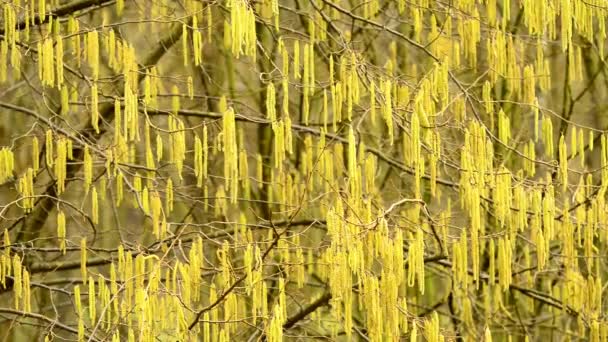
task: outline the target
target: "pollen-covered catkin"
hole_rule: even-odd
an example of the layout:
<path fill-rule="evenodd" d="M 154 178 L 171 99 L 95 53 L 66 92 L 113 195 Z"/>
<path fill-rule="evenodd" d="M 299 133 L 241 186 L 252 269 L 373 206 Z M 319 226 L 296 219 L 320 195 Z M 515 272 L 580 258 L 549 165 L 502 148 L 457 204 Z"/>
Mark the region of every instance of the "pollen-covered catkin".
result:
<path fill-rule="evenodd" d="M 46 164 L 49 168 L 53 166 L 53 155 L 54 157 L 53 148 L 53 131 L 49 128 L 46 132 L 45 139 L 46 137 L 45 144 L 45 148 Z"/>
<path fill-rule="evenodd" d="M 59 210 L 57 214 L 57 235 L 59 242 L 59 247 L 63 254 L 65 255 L 66 251 L 66 219 L 65 215 L 63 211 Z"/>
<path fill-rule="evenodd" d="M 33 208 L 35 199 L 34 186 L 34 172 L 32 168 L 28 168 L 23 176 L 19 179 L 18 186 L 18 190 L 21 195 L 21 200 L 23 208 L 26 213 L 30 212 Z"/>
<path fill-rule="evenodd" d="M 3 184 L 9 180 L 13 178 L 13 174 L 15 161 L 14 153 L 12 152 L 10 148 L 4 147 L 0 150 L 0 184 Z M 35 159 L 37 162 L 38 155 L 37 157 L 37 153 Z M 33 168 L 37 169 L 37 165 Z"/>
<path fill-rule="evenodd" d="M 96 186 L 92 186 L 91 193 L 91 220 L 94 224 L 98 224 L 99 222 L 99 201 Z"/>
<path fill-rule="evenodd" d="M 100 119 L 99 115 L 98 98 L 98 88 L 96 83 L 94 83 L 91 87 L 91 124 L 96 133 L 99 134 L 100 130 L 99 129 L 99 123 Z"/>
<path fill-rule="evenodd" d="M 183 0 L 175 1 L 4 0 L 0 2 L 0 108 L 0 216 L 4 233 L 0 246 L 0 294 L 0 307 L 10 308 L 11 330 L 29 324 L 21 339 L 51 339 L 72 333 L 77 340 L 145 341 L 159 340 L 229 342 L 251 335 L 275 342 L 300 336 L 336 340 L 400 341 L 497 340 L 509 342 L 520 333 L 541 339 L 608 341 L 608 321 L 604 315 L 608 213 L 608 136 L 599 99 L 603 96 L 608 14 L 603 0 L 534 0 L 378 1 Z M 72 314 L 54 316 L 40 298 L 50 289 L 73 303 Z"/>
<path fill-rule="evenodd" d="M 99 57 L 99 34 L 97 30 L 93 30 L 88 32 L 86 39 L 87 46 L 86 47 L 86 59 L 91 69 L 91 73 L 94 81 L 97 81 L 99 77 L 100 64 Z"/>
<path fill-rule="evenodd" d="M 57 178 L 57 193 L 60 194 L 65 191 L 65 186 L 67 174 L 67 143 L 68 139 L 62 136 L 57 139 L 56 146 L 57 153 L 56 154 L 56 158 L 54 162 L 55 170 L 55 175 Z"/>
<path fill-rule="evenodd" d="M 81 276 L 84 284 L 86 284 L 87 276 L 87 242 L 86 238 L 82 238 L 81 240 L 80 247 L 80 266 Z"/>

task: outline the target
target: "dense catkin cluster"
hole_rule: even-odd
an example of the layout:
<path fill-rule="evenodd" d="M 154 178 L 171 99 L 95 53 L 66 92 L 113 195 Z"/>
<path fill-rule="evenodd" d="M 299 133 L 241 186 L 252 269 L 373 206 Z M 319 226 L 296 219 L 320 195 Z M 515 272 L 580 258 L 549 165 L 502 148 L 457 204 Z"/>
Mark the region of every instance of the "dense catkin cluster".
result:
<path fill-rule="evenodd" d="M 236 203 L 237 199 L 239 182 L 238 159 L 238 151 L 236 129 L 235 114 L 233 108 L 228 108 L 223 112 L 222 133 L 222 143 L 221 147 L 224 154 L 224 167 L 225 189 L 226 191 L 230 191 L 230 198 L 232 203 Z M 220 101 L 226 102 L 225 97 Z"/>
<path fill-rule="evenodd" d="M 35 200 L 34 185 L 34 173 L 32 168 L 28 168 L 18 181 L 18 190 L 21 196 L 21 200 L 22 206 L 25 212 L 28 212 L 32 210 L 34 205 Z"/>
<path fill-rule="evenodd" d="M 4 147 L 0 150 L 0 184 L 2 184 L 13 178 L 13 174 L 15 165 L 14 154 L 10 148 Z"/>
<path fill-rule="evenodd" d="M 230 10 L 230 23 L 224 33 L 224 42 L 228 41 L 233 55 L 237 58 L 242 54 L 248 56 L 250 56 L 255 59 L 256 55 L 256 25 L 255 23 L 256 17 L 253 9 L 247 1 L 241 0 L 229 0 L 226 5 Z"/>
<path fill-rule="evenodd" d="M 277 1 L 98 1 L 4 0 L 0 33 L 1 132 L 0 165 L 0 312 L 21 324 L 0 322 L 0 333 L 20 330 L 7 338 L 72 339 L 82 341 L 239 341 L 251 339 L 280 341 L 309 337 L 331 340 L 408 341 L 541 341 L 555 339 L 608 341 L 605 301 L 607 232 L 608 144 L 602 102 L 606 84 L 605 61 L 607 7 L 603 0 L 454 0 L 448 4 L 431 0 Z"/>

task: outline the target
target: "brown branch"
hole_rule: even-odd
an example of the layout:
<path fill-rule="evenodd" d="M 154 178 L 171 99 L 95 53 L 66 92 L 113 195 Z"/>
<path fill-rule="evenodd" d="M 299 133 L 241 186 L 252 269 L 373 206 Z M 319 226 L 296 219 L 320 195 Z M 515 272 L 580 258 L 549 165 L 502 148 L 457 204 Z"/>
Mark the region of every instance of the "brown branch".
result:
<path fill-rule="evenodd" d="M 404 165 L 392 158 L 387 156 L 378 149 L 366 145 L 366 151 L 375 155 L 381 160 L 403 172 L 414 175 L 416 171 Z M 179 110 L 178 113 L 181 116 L 189 116 L 222 119 L 222 114 L 208 111 L 186 110 Z M 247 115 L 240 113 L 236 113 L 235 120 L 259 124 L 262 125 L 271 125 L 270 121 L 264 118 L 247 116 Z M 312 127 L 310 127 L 294 123 L 292 125 L 292 129 L 302 132 L 318 136 L 321 136 L 321 131 Z M 336 141 L 342 143 L 348 143 L 347 139 L 337 134 L 325 133 L 326 138 L 329 140 Z M 439 178 L 435 181 L 439 184 L 457 189 L 460 185 L 457 183 L 444 179 Z M 147 109 L 148 115 L 169 115 L 170 111 L 162 110 Z M 421 178 L 429 180 L 431 175 L 426 174 L 421 176 Z"/>
<path fill-rule="evenodd" d="M 194 320 L 190 323 L 188 329 L 192 330 L 196 324 L 200 321 L 200 318 L 204 313 L 209 311 L 218 305 L 243 281 L 247 278 L 247 272 L 233 282 L 216 300 L 205 307 L 198 311 L 196 316 Z M 273 240 L 270 246 L 264 252 L 261 257 L 261 261 L 263 262 L 267 256 L 274 248 L 277 244 L 282 234 L 276 234 L 276 236 Z M 261 262 L 257 267 L 263 267 Z"/>
<path fill-rule="evenodd" d="M 570 315 L 574 317 L 579 317 L 579 312 L 554 297 L 532 289 L 521 287 L 517 285 L 512 284 L 508 286 L 510 290 L 514 290 L 519 292 L 526 296 L 553 307 L 563 310 Z M 451 262 L 447 260 L 437 260 L 436 263 L 445 267 L 453 267 Z M 490 276 L 486 274 L 480 274 L 480 281 L 488 281 Z M 473 271 L 469 269 L 467 272 L 472 275 Z M 425 258 L 425 263 L 427 261 Z"/>
<path fill-rule="evenodd" d="M 60 6 L 53 10 L 47 11 L 42 19 L 38 13 L 34 18 L 34 25 L 39 25 L 47 23 L 51 18 L 55 18 L 64 17 L 82 10 L 97 6 L 102 6 L 106 5 L 115 1 L 116 0 L 79 0 L 81 1 L 76 1 Z M 27 25 L 24 19 L 15 24 L 15 30 L 24 30 Z M 0 28 L 0 35 L 4 36 L 5 32 L 4 28 Z"/>
<path fill-rule="evenodd" d="M 313 312 L 318 308 L 327 304 L 332 297 L 331 293 L 327 292 L 319 298 L 307 306 L 297 313 L 287 319 L 283 325 L 283 329 L 289 329 L 307 316 Z"/>
<path fill-rule="evenodd" d="M 33 211 L 26 219 L 27 223 L 17 234 L 17 241 L 22 242 L 29 238 L 27 234 L 32 234 L 34 230 L 43 227 L 55 203 L 57 195 L 55 185 L 52 183 L 46 187 L 45 196 L 41 200 L 37 202 Z M 153 50 L 150 54 L 143 59 L 142 67 L 150 67 L 156 64 L 162 57 L 175 43 L 181 37 L 182 31 L 182 24 L 175 25 L 171 30 L 158 44 L 157 48 Z M 93 132 L 92 123 L 89 122 L 78 134 L 85 137 L 92 142 L 98 141 L 107 129 L 104 127 L 100 127 L 100 132 L 96 136 Z M 108 122 L 112 122 L 114 118 L 114 104 L 108 103 L 103 106 L 100 110 L 102 121 Z M 67 165 L 66 174 L 66 182 L 72 180 L 82 167 L 83 163 L 72 163 Z M 74 150 L 74 160 L 82 160 L 84 155 L 84 150 L 82 147 Z M 141 81 L 145 75 L 139 72 L 138 81 Z M 120 86 L 118 91 L 120 92 L 124 88 Z"/>
<path fill-rule="evenodd" d="M 111 3 L 116 0 L 82 0 L 78 1 L 75 1 L 59 7 L 53 10 L 47 11 L 43 19 L 40 15 L 36 15 L 33 19 L 33 25 L 39 25 L 47 23 L 51 18 L 57 18 L 62 17 L 73 14 L 78 11 L 86 9 L 97 6 L 103 6 Z M 22 30 L 26 28 L 26 22 L 27 21 L 23 20 L 16 23 L 15 28 L 17 30 Z M 0 27 L 0 35 L 5 36 L 5 29 Z"/>
<path fill-rule="evenodd" d="M 303 208 L 300 206 L 290 216 L 286 227 L 280 231 L 280 232 L 276 230 L 276 227 L 271 220 L 270 223 L 272 227 L 275 232 L 275 235 L 269 247 L 262 254 L 260 259 L 255 268 L 261 268 L 264 266 L 263 263 L 266 258 L 277 245 L 282 235 L 284 235 L 288 230 L 292 222 L 294 222 L 295 218 Z M 239 284 L 247 278 L 247 273 L 245 273 L 231 284 L 228 289 L 223 292 L 217 299 L 215 302 L 211 303 L 207 306 L 198 311 L 194 320 L 189 324 L 188 329 L 192 330 L 200 320 L 200 317 L 206 312 L 212 309 L 216 306 L 220 304 L 236 287 Z M 305 195 L 303 193 L 302 197 Z M 299 199 L 302 201 L 302 198 Z"/>
<path fill-rule="evenodd" d="M 31 318 L 48 323 L 51 327 L 55 327 L 78 336 L 78 330 L 59 322 L 59 320 L 50 318 L 46 316 L 40 314 L 21 311 L 7 308 L 0 307 L 0 313 L 10 314 L 22 317 Z M 95 341 L 102 342 L 96 338 L 85 333 L 85 337 L 90 341 Z"/>
<path fill-rule="evenodd" d="M 34 264 L 30 267 L 29 272 L 33 274 L 34 273 L 38 273 L 51 272 L 61 270 L 78 269 L 81 265 L 80 260 L 74 260 L 70 261 L 50 262 L 45 262 Z M 98 266 L 108 264 L 114 260 L 111 258 L 95 258 L 87 261 L 86 265 L 87 267 Z"/>
<path fill-rule="evenodd" d="M 320 297 L 301 310 L 297 313 L 287 319 L 283 325 L 283 329 L 289 329 L 291 328 L 300 321 L 320 307 L 325 305 L 331 300 L 332 296 L 330 292 L 326 292 Z M 440 255 L 435 256 L 425 257 L 424 260 L 425 263 L 429 263 L 438 261 L 446 259 L 446 256 Z M 405 267 L 408 268 L 407 261 Z"/>

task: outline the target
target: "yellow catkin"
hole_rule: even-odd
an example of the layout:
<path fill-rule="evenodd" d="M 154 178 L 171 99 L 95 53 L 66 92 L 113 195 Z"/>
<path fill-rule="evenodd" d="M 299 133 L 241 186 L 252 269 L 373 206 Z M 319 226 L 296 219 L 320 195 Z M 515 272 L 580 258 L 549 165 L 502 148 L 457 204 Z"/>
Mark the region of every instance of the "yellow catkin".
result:
<path fill-rule="evenodd" d="M 553 130 L 553 126 L 552 122 L 550 118 L 545 115 L 542 120 L 542 137 L 545 148 L 545 152 L 548 157 L 553 158 L 554 156 Z"/>
<path fill-rule="evenodd" d="M 63 72 L 64 65 L 63 60 L 63 53 L 64 55 L 63 46 L 63 39 L 60 37 L 55 37 L 55 60 L 56 72 L 55 70 L 56 85 L 60 88 L 62 87 L 64 79 Z"/>
<path fill-rule="evenodd" d="M 585 145 L 584 141 L 585 137 L 584 131 L 581 127 L 578 132 L 578 146 L 574 147 L 573 145 L 573 149 L 577 147 L 578 147 L 578 151 L 580 163 L 580 166 L 583 168 L 585 165 Z"/>
<path fill-rule="evenodd" d="M 119 145 L 124 137 L 123 134 L 123 127 L 122 129 L 123 121 L 121 107 L 121 103 L 119 99 L 115 97 L 114 106 L 114 120 L 115 124 L 114 129 L 114 143 L 115 145 Z"/>
<path fill-rule="evenodd" d="M 576 157 L 578 145 L 577 143 L 577 139 L 576 128 L 573 128 L 572 133 L 571 135 L 570 133 L 571 142 L 570 140 L 571 152 L 571 158 L 572 158 Z"/>
<path fill-rule="evenodd" d="M 93 79 L 95 82 L 99 77 L 99 68 L 100 70 L 99 61 L 99 34 L 97 30 L 93 30 L 87 33 L 86 40 L 87 44 L 86 57 L 89 67 L 90 66 Z"/>
<path fill-rule="evenodd" d="M 141 202 L 143 211 L 146 216 L 149 216 L 150 214 L 149 195 L 149 191 L 147 186 L 144 186 L 143 191 L 142 189 Z"/>
<path fill-rule="evenodd" d="M 350 186 L 350 190 L 355 198 L 359 193 L 358 189 L 360 184 L 358 181 L 357 162 L 356 142 L 353 129 L 350 126 L 348 137 L 348 173 Z"/>
<path fill-rule="evenodd" d="M 171 145 L 170 152 L 170 159 L 174 164 L 178 173 L 180 180 L 182 179 L 182 173 L 185 157 L 186 159 L 185 137 L 186 131 L 184 122 L 178 118 L 170 116 L 169 119 L 169 127 L 172 132 L 170 136 L 170 141 Z"/>
<path fill-rule="evenodd" d="M 82 312 L 82 303 L 81 296 L 80 285 L 75 285 L 74 288 L 74 299 L 76 310 L 76 314 L 81 320 Z"/>
<path fill-rule="evenodd" d="M 15 254 L 12 261 L 13 275 L 13 280 L 14 302 L 14 306 L 17 311 L 21 309 L 20 301 L 21 303 L 23 295 L 22 272 L 22 267 L 21 260 L 19 255 Z"/>
<path fill-rule="evenodd" d="M 153 232 L 158 239 L 163 239 L 166 234 L 166 219 L 165 215 L 162 211 L 162 203 L 159 195 L 157 191 L 154 191 L 150 199 L 150 205 L 152 209 Z"/>
<path fill-rule="evenodd" d="M 212 27 L 213 23 L 212 18 L 212 12 L 211 7 L 213 6 L 206 6 L 206 12 L 205 10 L 206 17 L 206 21 L 207 26 L 206 28 L 208 36 L 207 39 L 209 41 L 213 40 L 212 39 Z"/>
<path fill-rule="evenodd" d="M 24 295 L 23 296 L 24 301 L 23 306 L 23 311 L 27 312 L 31 312 L 31 290 L 30 275 L 26 268 L 24 267 L 22 271 Z"/>
<path fill-rule="evenodd" d="M 34 206 L 35 195 L 34 190 L 34 173 L 32 168 L 28 168 L 23 176 L 19 179 L 18 190 L 22 197 L 22 205 L 25 211 L 26 212 L 30 212 Z"/>
<path fill-rule="evenodd" d="M 487 326 L 484 332 L 484 342 L 492 342 L 492 335 L 490 330 Z"/>
<path fill-rule="evenodd" d="M 187 81 L 187 85 L 188 97 L 191 99 L 195 98 L 194 97 L 194 88 L 192 76 L 188 76 Z"/>
<path fill-rule="evenodd" d="M 303 72 L 302 79 L 303 77 L 302 88 L 303 93 L 302 98 L 302 112 L 303 124 L 308 125 L 309 118 L 310 114 L 310 93 L 312 85 L 310 82 L 311 78 L 310 74 L 311 70 L 310 62 L 310 49 L 308 44 L 305 44 L 303 48 Z"/>
<path fill-rule="evenodd" d="M 511 252 L 511 242 L 507 239 L 501 238 L 499 241 L 498 246 L 499 284 L 503 291 L 507 291 L 511 283 L 511 259 L 512 261 Z"/>
<path fill-rule="evenodd" d="M 342 118 L 342 87 L 339 81 L 331 86 L 332 104 L 332 111 L 333 115 L 332 120 L 332 127 L 334 132 L 337 131 L 337 123 L 341 122 Z"/>
<path fill-rule="evenodd" d="M 11 250 L 12 249 L 8 248 L 11 244 L 10 237 L 8 229 L 5 229 L 4 231 L 3 238 L 3 242 L 5 249 L 4 247 L 4 251 L 3 255 L 6 259 L 7 261 L 10 257 Z"/>
<path fill-rule="evenodd" d="M 143 189 L 142 187 L 142 183 L 140 175 L 136 173 L 133 178 L 133 187 L 134 191 L 133 202 L 132 202 L 134 207 L 137 208 L 139 207 L 138 199 L 137 199 L 141 194 Z"/>
<path fill-rule="evenodd" d="M 69 112 L 70 108 L 69 101 L 69 89 L 67 85 L 63 84 L 61 87 L 60 93 L 61 103 L 61 110 L 60 114 L 65 117 Z"/>
<path fill-rule="evenodd" d="M 67 27 L 68 33 L 71 37 L 69 40 L 69 48 L 71 51 L 72 55 L 76 56 L 76 63 L 79 68 L 80 64 L 80 53 L 81 47 L 80 35 L 76 33 L 80 31 L 79 23 L 73 16 L 69 16 L 68 23 Z"/>
<path fill-rule="evenodd" d="M 488 256 L 489 260 L 489 278 L 488 285 L 492 286 L 495 282 L 496 265 L 495 254 L 495 246 L 494 239 L 490 240 L 489 248 L 489 252 Z"/>
<path fill-rule="evenodd" d="M 0 43 L 0 60 L 3 61 L 0 65 L 0 83 L 3 83 L 7 81 L 8 72 L 7 67 L 7 63 L 5 62 L 8 57 L 8 45 L 6 40 L 2 40 Z M 40 42 L 37 44 L 38 52 L 38 61 L 39 59 L 38 67 L 38 71 L 39 79 L 41 79 L 42 83 L 45 84 L 43 77 L 43 64 L 42 45 Z"/>
<path fill-rule="evenodd" d="M 511 135 L 510 121 L 509 117 L 503 112 L 502 108 L 499 112 L 498 119 L 498 124 L 499 138 L 506 146 L 507 144 L 508 146 Z"/>
<path fill-rule="evenodd" d="M 375 125 L 376 121 L 376 86 L 375 84 L 372 80 L 370 83 L 370 119 L 372 123 L 372 125 Z"/>
<path fill-rule="evenodd" d="M 73 149 L 73 142 L 71 139 L 67 139 L 66 141 L 67 157 L 70 161 L 74 160 Z M 110 158 L 111 160 L 111 157 Z"/>
<path fill-rule="evenodd" d="M 223 46 L 226 50 L 230 51 L 232 44 L 232 28 L 229 22 L 224 20 L 223 25 Z"/>
<path fill-rule="evenodd" d="M 206 180 L 208 176 L 208 132 L 207 125 L 204 125 L 203 128 L 202 151 L 201 149 L 202 155 L 202 177 L 205 181 Z"/>
<path fill-rule="evenodd" d="M 293 78 L 297 80 L 301 78 L 300 69 L 300 49 L 299 42 L 298 40 L 294 40 L 293 47 Z"/>
<path fill-rule="evenodd" d="M 63 254 L 65 255 L 66 251 L 66 221 L 65 214 L 60 209 L 57 214 L 57 234 L 59 242 L 59 247 Z"/>
<path fill-rule="evenodd" d="M 83 281 L 83 282 L 86 286 L 87 274 L 87 243 L 86 238 L 82 238 L 80 244 L 80 265 L 81 277 Z"/>
<path fill-rule="evenodd" d="M 116 205 L 119 207 L 123 199 L 123 176 L 122 172 L 119 172 L 116 177 L 115 183 L 116 185 Z"/>
<path fill-rule="evenodd" d="M 53 154 L 54 156 L 53 149 L 53 133 L 50 129 L 46 131 L 45 139 L 46 138 L 45 142 L 45 146 L 46 150 L 45 153 L 46 159 L 46 163 L 48 167 L 52 167 L 53 165 Z"/>
<path fill-rule="evenodd" d="M 54 57 L 55 55 L 53 47 L 54 43 L 52 38 L 46 38 L 40 47 L 42 50 L 41 54 L 42 60 L 42 83 L 47 86 L 51 87 L 55 85 L 55 77 L 56 79 L 55 70 L 55 66 Z"/>
<path fill-rule="evenodd" d="M 21 80 L 22 74 L 21 60 L 22 58 L 20 53 L 20 49 L 16 47 L 16 45 L 11 46 L 11 51 L 10 62 L 13 69 L 12 76 L 15 81 Z"/>
<path fill-rule="evenodd" d="M 267 119 L 272 122 L 276 121 L 277 120 L 276 113 L 276 103 L 275 94 L 276 94 L 274 86 L 272 83 L 269 83 L 266 94 L 266 103 Z"/>
<path fill-rule="evenodd" d="M 57 179 L 57 193 L 60 194 L 65 191 L 65 185 L 67 174 L 66 175 L 67 159 L 67 143 L 68 139 L 64 137 L 60 137 L 57 141 L 57 149 L 56 158 L 54 162 L 55 170 L 55 175 Z"/>
<path fill-rule="evenodd" d="M 258 188 L 262 189 L 264 184 L 263 179 L 263 168 L 264 168 L 262 155 L 258 153 L 257 155 L 256 153 L 256 179 L 258 186 Z"/>
<path fill-rule="evenodd" d="M 247 153 L 245 149 L 241 149 L 239 152 L 239 170 L 240 174 L 239 179 L 240 177 L 241 186 L 243 190 L 243 196 L 245 200 L 250 200 L 250 183 L 248 165 L 248 160 Z"/>
<path fill-rule="evenodd" d="M 169 214 L 173 211 L 174 199 L 173 186 L 173 182 L 171 178 L 168 178 L 166 186 L 166 206 L 167 214 Z"/>
<path fill-rule="evenodd" d="M 99 134 L 100 130 L 99 129 L 99 124 L 100 116 L 99 118 L 98 97 L 98 90 L 97 85 L 95 82 L 91 87 L 91 124 L 96 133 Z"/>
<path fill-rule="evenodd" d="M 162 159 L 163 155 L 163 143 L 162 136 L 159 134 L 157 134 L 156 137 L 156 159 L 159 163 Z"/>
<path fill-rule="evenodd" d="M 198 20 L 195 14 L 192 18 L 192 39 L 193 43 L 194 61 L 194 65 L 199 66 L 202 62 L 202 35 L 198 27 Z"/>
<path fill-rule="evenodd" d="M 98 224 L 99 222 L 99 212 L 98 195 L 97 190 L 95 186 L 93 186 L 91 190 L 91 219 L 94 224 Z"/>
<path fill-rule="evenodd" d="M 146 75 L 143 82 L 144 84 L 144 103 L 147 105 L 153 105 L 152 96 L 152 83 L 153 81 L 151 80 L 150 69 L 146 70 Z"/>
<path fill-rule="evenodd" d="M 188 27 L 186 23 L 185 22 L 182 26 L 182 36 L 181 34 L 182 40 L 182 48 L 183 64 L 184 66 L 188 66 L 188 60 L 190 59 L 188 49 L 188 45 L 189 40 L 188 35 Z"/>
<path fill-rule="evenodd" d="M 32 151 L 31 155 L 32 161 L 32 167 L 34 172 L 36 172 L 39 170 L 40 166 L 39 157 L 40 159 L 40 152 L 39 141 L 37 137 L 33 137 L 32 142 Z"/>
<path fill-rule="evenodd" d="M 231 192 L 230 198 L 232 203 L 236 203 L 238 190 L 238 152 L 237 147 L 236 126 L 234 110 L 232 108 L 228 108 L 224 114 L 223 119 L 223 139 L 224 161 L 224 166 L 225 188 Z"/>
<path fill-rule="evenodd" d="M 89 318 L 91 322 L 95 323 L 97 318 L 96 313 L 96 296 L 95 285 L 95 281 L 91 275 L 89 278 L 89 288 L 88 292 L 89 304 Z"/>
<path fill-rule="evenodd" d="M 8 181 L 8 180 L 12 180 L 15 161 L 14 160 L 14 155 L 10 148 L 5 147 L 0 150 L 0 185 Z"/>
<path fill-rule="evenodd" d="M 4 29 L 5 31 L 4 36 L 7 42 L 12 44 L 20 37 L 16 33 L 15 27 L 16 21 L 15 9 L 14 6 L 3 6 L 4 22 Z"/>
<path fill-rule="evenodd" d="M 194 163 L 195 175 L 197 178 L 197 187 L 202 187 L 203 183 L 203 160 L 202 143 L 199 137 L 196 134 L 194 144 Z"/>
<path fill-rule="evenodd" d="M 116 3 L 116 14 L 119 16 L 121 16 L 123 12 L 124 8 L 124 0 L 117 0 Z"/>
<path fill-rule="evenodd" d="M 384 98 L 383 109 L 383 118 L 387 126 L 389 142 L 392 146 L 394 138 L 393 139 L 394 131 L 393 133 L 392 102 L 391 96 L 392 90 L 392 84 L 390 80 L 386 80 L 383 84 L 383 94 Z"/>
<path fill-rule="evenodd" d="M 414 342 L 418 341 L 417 332 L 417 325 L 414 323 L 412 327 L 412 330 L 410 336 L 410 342 Z"/>
<path fill-rule="evenodd" d="M 87 189 L 91 186 L 93 177 L 93 163 L 91 154 L 90 149 L 88 145 L 85 145 L 84 152 L 83 163 L 84 161 L 84 175 L 85 189 Z"/>
<path fill-rule="evenodd" d="M 150 128 L 150 123 L 146 120 L 144 127 L 145 154 L 146 166 L 149 170 L 155 170 L 155 160 L 154 155 L 152 150 L 152 146 Z M 148 171 L 147 176 L 147 180 L 150 187 L 155 176 L 155 171 Z"/>
<path fill-rule="evenodd" d="M 568 159 L 567 148 L 564 137 L 563 135 L 560 137 L 558 151 L 559 149 L 559 159 L 560 171 L 559 173 L 562 184 L 562 191 L 566 191 L 568 183 Z M 573 145 L 573 148 L 576 148 L 576 145 Z"/>

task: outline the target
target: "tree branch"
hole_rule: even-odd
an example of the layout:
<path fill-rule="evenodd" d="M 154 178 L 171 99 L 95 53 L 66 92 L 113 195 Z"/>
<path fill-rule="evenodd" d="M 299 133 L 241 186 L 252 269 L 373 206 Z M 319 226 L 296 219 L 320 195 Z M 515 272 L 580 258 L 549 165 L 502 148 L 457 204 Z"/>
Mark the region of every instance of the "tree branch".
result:
<path fill-rule="evenodd" d="M 283 325 L 283 329 L 289 329 L 307 316 L 313 312 L 318 308 L 327 304 L 332 297 L 331 293 L 327 292 L 326 293 L 294 315 L 288 318 Z"/>
<path fill-rule="evenodd" d="M 47 11 L 43 19 L 40 15 L 36 15 L 33 20 L 34 25 L 39 25 L 47 23 L 51 18 L 55 18 L 62 17 L 73 14 L 78 11 L 90 8 L 96 6 L 101 6 L 106 5 L 115 1 L 116 0 L 82 0 L 78 1 L 75 1 L 62 6 L 60 6 L 53 10 Z M 26 28 L 26 22 L 27 21 L 23 20 L 16 23 L 15 28 L 17 30 L 22 30 Z M 0 35 L 5 36 L 5 29 L 0 27 Z"/>
<path fill-rule="evenodd" d="M 78 336 L 78 330 L 64 324 L 55 319 L 55 320 L 48 317 L 40 314 L 32 313 L 6 308 L 0 307 L 0 313 L 10 314 L 22 317 L 32 318 L 37 320 L 46 322 L 52 327 L 56 327 L 60 329 Z M 85 337 L 91 341 L 102 342 L 96 338 L 85 333 Z"/>
<path fill-rule="evenodd" d="M 55 184 L 51 184 L 46 187 L 45 196 L 41 200 L 37 202 L 33 211 L 26 219 L 29 222 L 17 233 L 17 241 L 22 242 L 29 238 L 28 234 L 33 233 L 34 229 L 42 228 L 52 210 L 57 197 Z M 175 43 L 181 37 L 182 31 L 182 24 L 176 24 L 171 30 L 158 44 L 157 48 L 144 58 L 142 63 L 143 67 L 150 67 L 156 64 L 162 57 Z M 84 128 L 80 130 L 79 135 L 86 137 L 92 142 L 96 142 L 106 131 L 105 127 L 100 127 L 100 133 L 96 135 L 90 121 Z M 114 118 L 114 103 L 106 103 L 100 110 L 100 115 L 104 122 L 112 122 Z M 83 168 L 83 163 L 71 163 L 67 165 L 66 174 L 66 184 Z M 84 148 L 74 148 L 74 160 L 82 160 L 84 155 Z M 140 72 L 138 76 L 138 81 L 141 81 L 146 74 Z M 123 86 L 120 86 L 118 92 L 122 92 Z M 87 2 L 100 2 L 88 0 Z"/>

